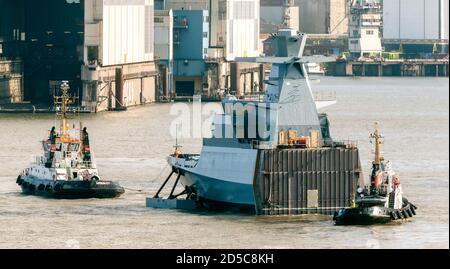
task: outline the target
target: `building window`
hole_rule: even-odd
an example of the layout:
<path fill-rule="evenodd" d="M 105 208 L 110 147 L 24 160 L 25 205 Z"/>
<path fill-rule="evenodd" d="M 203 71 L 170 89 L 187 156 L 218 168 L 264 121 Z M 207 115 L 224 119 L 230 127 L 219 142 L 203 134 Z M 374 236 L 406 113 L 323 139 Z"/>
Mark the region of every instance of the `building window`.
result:
<path fill-rule="evenodd" d="M 366 33 L 368 35 L 373 35 L 374 33 L 374 31 L 372 30 L 367 30 Z"/>
<path fill-rule="evenodd" d="M 154 20 L 155 23 L 164 23 L 164 18 L 160 17 L 155 17 Z"/>
<path fill-rule="evenodd" d="M 357 37 L 359 34 L 358 30 L 353 30 L 353 36 Z"/>
<path fill-rule="evenodd" d="M 88 57 L 88 63 L 91 64 L 96 64 L 97 61 L 98 63 L 98 46 L 89 46 L 87 47 Z"/>
<path fill-rule="evenodd" d="M 205 16 L 204 19 L 204 23 L 209 23 L 209 16 Z"/>
<path fill-rule="evenodd" d="M 355 45 L 359 43 L 359 41 L 357 40 L 352 40 L 351 39 L 350 44 L 354 44 Z"/>
<path fill-rule="evenodd" d="M 208 32 L 204 32 L 203 34 L 203 38 L 208 38 Z"/>
<path fill-rule="evenodd" d="M 202 53 L 207 54 L 208 54 L 208 49 L 206 48 L 204 48 L 204 52 Z"/>

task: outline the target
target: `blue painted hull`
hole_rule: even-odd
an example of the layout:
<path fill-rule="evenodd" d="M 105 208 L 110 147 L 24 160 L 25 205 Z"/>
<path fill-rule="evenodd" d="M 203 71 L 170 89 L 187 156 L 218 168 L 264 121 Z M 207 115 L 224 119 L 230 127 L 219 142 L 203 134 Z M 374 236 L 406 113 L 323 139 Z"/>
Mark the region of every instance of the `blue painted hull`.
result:
<path fill-rule="evenodd" d="M 193 188 L 195 190 L 198 197 L 211 201 L 231 205 L 253 207 L 255 206 L 255 202 L 253 185 L 249 184 L 245 184 L 222 180 L 208 177 L 184 170 L 182 172 L 183 176 L 181 178 L 183 185 Z"/>

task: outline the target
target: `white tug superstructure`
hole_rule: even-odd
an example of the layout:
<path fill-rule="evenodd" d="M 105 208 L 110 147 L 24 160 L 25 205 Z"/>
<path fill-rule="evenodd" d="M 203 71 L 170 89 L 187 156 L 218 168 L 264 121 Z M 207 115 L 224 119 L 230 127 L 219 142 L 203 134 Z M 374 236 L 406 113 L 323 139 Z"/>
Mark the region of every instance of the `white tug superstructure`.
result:
<path fill-rule="evenodd" d="M 59 198 L 110 198 L 119 196 L 124 193 L 124 189 L 114 182 L 100 180 L 99 172 L 93 158 L 89 141 L 89 135 L 86 128 L 79 124 L 79 129 L 76 129 L 75 125 L 70 129 L 68 121 L 68 114 L 71 113 L 69 106 L 74 103 L 75 99 L 68 94 L 69 86 L 67 82 L 63 82 L 61 86 L 61 96 L 55 96 L 55 102 L 56 114 L 60 121 L 60 129 L 58 133 L 53 126 L 47 139 L 41 142 L 44 152 L 42 156 L 36 157 L 33 163 L 20 174 L 16 182 L 21 186 L 24 193 Z"/>

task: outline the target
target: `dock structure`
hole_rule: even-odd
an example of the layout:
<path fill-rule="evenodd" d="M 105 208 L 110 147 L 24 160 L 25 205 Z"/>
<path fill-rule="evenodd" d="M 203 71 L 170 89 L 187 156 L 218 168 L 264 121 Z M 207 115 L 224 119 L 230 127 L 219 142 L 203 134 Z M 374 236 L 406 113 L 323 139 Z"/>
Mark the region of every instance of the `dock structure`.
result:
<path fill-rule="evenodd" d="M 327 71 L 327 75 L 342 76 L 369 76 L 380 77 L 384 76 L 413 77 L 449 77 L 449 63 L 448 59 L 396 59 L 394 60 L 380 60 L 346 61 L 338 61 L 335 63 L 328 64 Z"/>

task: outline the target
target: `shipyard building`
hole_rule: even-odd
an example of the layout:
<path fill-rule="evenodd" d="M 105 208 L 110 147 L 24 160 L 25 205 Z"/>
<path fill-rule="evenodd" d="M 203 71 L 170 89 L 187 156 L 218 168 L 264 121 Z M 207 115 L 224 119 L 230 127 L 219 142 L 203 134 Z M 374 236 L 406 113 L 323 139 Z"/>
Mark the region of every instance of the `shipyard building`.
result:
<path fill-rule="evenodd" d="M 347 34 L 348 30 L 348 22 L 347 18 L 348 10 L 348 0 L 261 0 L 261 19 L 262 31 L 271 33 L 277 31 L 282 24 L 286 6 L 290 9 L 289 14 L 290 24 L 293 29 L 310 34 L 327 34 L 336 35 Z"/>
<path fill-rule="evenodd" d="M 449 0 L 386 0 L 382 2 L 383 4 L 383 43 L 387 51 L 403 51 L 405 57 L 412 58 L 427 58 L 436 53 L 448 54 L 449 24 Z"/>
<path fill-rule="evenodd" d="M 136 0 L 132 1 L 118 0 L 75 0 L 71 1 L 59 0 L 38 1 L 26 0 L 11 1 L 0 0 L 0 58 L 15 62 L 16 69 L 21 76 L 21 98 L 12 98 L 12 101 L 30 101 L 36 104 L 52 106 L 54 93 L 64 79 L 70 82 L 71 94 L 79 96 L 78 105 L 89 111 L 97 111 L 124 107 L 154 101 L 156 84 L 156 70 L 153 58 L 153 0 Z"/>
<path fill-rule="evenodd" d="M 156 0 L 155 4 L 157 8 L 165 11 L 156 11 L 160 18 L 155 18 L 162 27 L 167 26 L 169 16 L 167 12 L 172 9 L 173 31 L 173 57 L 172 64 L 166 65 L 168 70 L 162 69 L 162 81 L 168 88 L 161 91 L 168 94 L 167 98 L 200 95 L 206 97 L 219 97 L 226 92 L 233 92 L 240 96 L 259 91 L 260 71 L 260 66 L 256 64 L 236 63 L 235 59 L 239 57 L 255 57 L 260 55 L 259 0 L 240 1 L 234 0 L 221 0 L 217 1 L 203 0 L 182 1 L 168 0 Z M 167 53 L 161 52 L 161 56 L 156 54 L 164 63 L 169 58 Z M 165 45 L 164 50 L 170 47 L 170 43 Z M 171 81 L 165 83 L 166 78 Z M 169 33 L 166 29 L 163 33 Z"/>
<path fill-rule="evenodd" d="M 83 105 L 91 110 L 120 109 L 131 106 L 154 102 L 156 98 L 157 78 L 158 74 L 156 65 L 154 61 L 154 7 L 153 0 L 135 0 L 131 1 L 121 0 L 94 0 L 86 2 L 84 9 L 84 23 L 85 27 L 83 51 L 83 62 L 81 78 L 83 85 Z"/>

